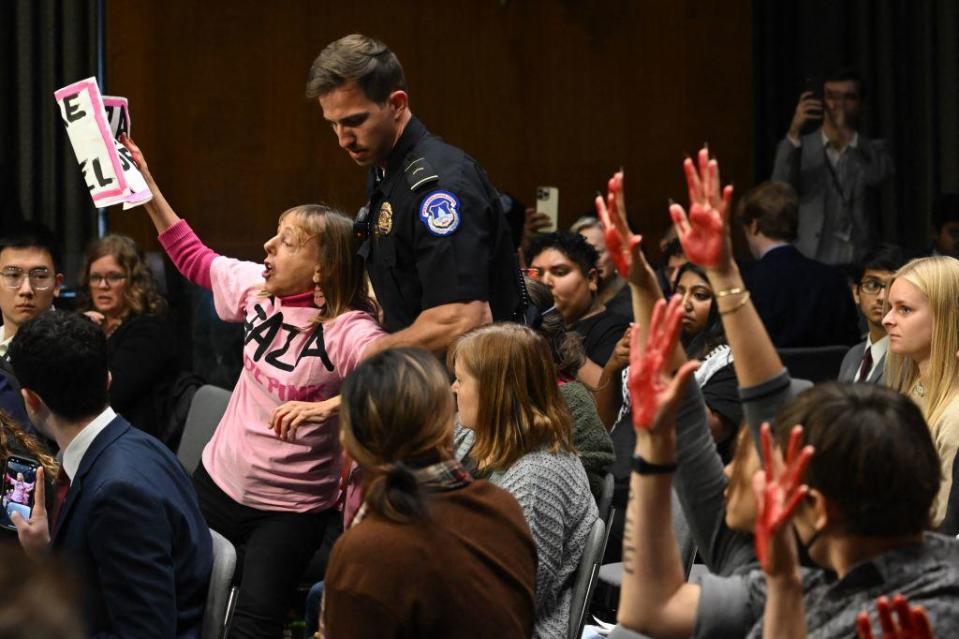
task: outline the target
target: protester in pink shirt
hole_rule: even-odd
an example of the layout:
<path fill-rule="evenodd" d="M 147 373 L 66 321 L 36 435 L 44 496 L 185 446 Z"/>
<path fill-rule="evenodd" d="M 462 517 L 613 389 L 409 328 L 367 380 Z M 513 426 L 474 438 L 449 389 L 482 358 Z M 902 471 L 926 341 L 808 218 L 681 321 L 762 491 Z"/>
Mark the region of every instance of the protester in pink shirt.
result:
<path fill-rule="evenodd" d="M 370 350 L 370 344 L 385 334 L 374 317 L 374 306 L 367 294 L 362 265 L 354 256 L 351 219 L 320 204 L 296 206 L 281 214 L 276 235 L 265 243 L 266 257 L 262 265 L 217 255 L 203 244 L 184 220 L 177 216 L 156 185 L 138 148 L 129 138 L 123 138 L 155 197 L 145 207 L 158 231 L 161 244 L 180 272 L 194 283 L 212 290 L 216 312 L 223 321 L 244 322 L 243 368 L 228 405 L 193 477 L 207 523 L 242 549 L 242 580 L 230 637 L 280 638 L 292 589 L 323 538 L 324 528 L 340 517 L 336 509 L 342 460 L 335 411 L 292 428 L 275 424 L 274 411 L 290 400 L 336 406 L 341 383 Z"/>

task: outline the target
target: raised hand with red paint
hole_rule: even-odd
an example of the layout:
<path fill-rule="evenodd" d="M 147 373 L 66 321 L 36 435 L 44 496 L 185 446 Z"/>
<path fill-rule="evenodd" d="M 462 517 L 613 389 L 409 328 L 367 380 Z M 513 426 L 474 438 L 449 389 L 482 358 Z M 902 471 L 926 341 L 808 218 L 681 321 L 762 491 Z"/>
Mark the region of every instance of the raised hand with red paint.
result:
<path fill-rule="evenodd" d="M 673 296 L 668 305 L 661 298 L 655 305 L 650 324 L 648 338 L 644 349 L 639 342 L 640 330 L 631 331 L 630 366 L 628 383 L 631 400 L 633 425 L 638 430 L 655 429 L 657 425 L 667 420 L 663 418 L 675 413 L 679 391 L 699 365 L 699 361 L 685 362 L 673 378 L 664 367 L 671 359 L 675 348 L 682 315 L 682 302 L 680 296 Z"/>
<path fill-rule="evenodd" d="M 932 628 L 928 618 L 922 606 L 910 606 L 904 595 L 898 594 L 893 597 L 892 603 L 884 596 L 879 597 L 876 602 L 879 620 L 882 631 L 881 639 L 934 639 Z M 857 616 L 857 630 L 859 639 L 874 639 L 868 612 L 864 611 Z"/>
<path fill-rule="evenodd" d="M 791 519 L 801 500 L 808 493 L 808 487 L 803 483 L 806 469 L 813 452 L 813 446 L 806 446 L 799 450 L 803 429 L 797 425 L 791 431 L 785 461 L 783 461 L 773 447 L 769 423 L 764 423 L 761 428 L 760 435 L 764 469 L 757 471 L 753 479 L 753 487 L 757 502 L 757 516 L 755 528 L 755 544 L 757 557 L 765 572 L 770 575 L 780 574 L 798 567 L 798 560 L 794 540 L 785 524 Z"/>
<path fill-rule="evenodd" d="M 600 195 L 596 195 L 595 204 L 597 214 L 603 226 L 608 255 L 621 276 L 635 283 L 643 271 L 637 270 L 641 266 L 645 271 L 646 265 L 639 248 L 642 240 L 642 235 L 633 235 L 628 226 L 624 196 L 623 183 L 624 173 L 621 169 L 613 175 L 608 182 L 608 191 L 605 199 Z"/>
<path fill-rule="evenodd" d="M 680 204 L 671 204 L 669 211 L 685 254 L 689 260 L 707 269 L 720 266 L 731 259 L 731 246 L 728 228 L 728 210 L 734 188 L 730 184 L 721 190 L 718 160 L 709 158 L 708 149 L 705 147 L 699 151 L 696 165 L 690 157 L 684 161 L 683 166 L 686 177 L 689 195 L 689 215 Z"/>

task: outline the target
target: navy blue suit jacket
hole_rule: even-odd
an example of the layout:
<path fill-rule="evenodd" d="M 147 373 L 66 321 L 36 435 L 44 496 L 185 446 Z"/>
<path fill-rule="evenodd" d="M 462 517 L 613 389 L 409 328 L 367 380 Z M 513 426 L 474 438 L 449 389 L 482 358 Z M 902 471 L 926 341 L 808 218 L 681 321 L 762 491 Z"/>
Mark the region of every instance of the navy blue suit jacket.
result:
<path fill-rule="evenodd" d="M 839 345 L 853 345 L 861 340 L 858 328 L 858 317 L 850 289 L 841 273 L 832 267 L 805 257 L 792 244 L 771 249 L 757 262 L 744 272 L 743 280 L 751 294 L 752 301 L 774 344 L 777 348 Z"/>
<path fill-rule="evenodd" d="M 167 638 L 199 638 L 212 563 L 211 538 L 190 479 L 174 456 L 156 439 L 132 427 L 124 418 L 118 417 L 96 436 L 84 455 L 66 497 L 52 536 L 52 548 L 72 563 L 84 581 L 85 609 L 89 631 L 92 637 Z"/>

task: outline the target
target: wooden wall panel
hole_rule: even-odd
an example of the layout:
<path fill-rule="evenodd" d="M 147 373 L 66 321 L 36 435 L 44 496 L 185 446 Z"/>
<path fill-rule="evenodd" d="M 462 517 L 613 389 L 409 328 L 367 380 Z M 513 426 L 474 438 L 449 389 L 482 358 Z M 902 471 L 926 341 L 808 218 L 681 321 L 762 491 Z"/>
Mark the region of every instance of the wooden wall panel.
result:
<path fill-rule="evenodd" d="M 257 260 L 281 210 L 306 201 L 325 201 L 352 213 L 364 202 L 365 175 L 337 145 L 317 106 L 301 97 L 309 65 L 325 44 L 355 30 L 383 39 L 401 58 L 409 81 L 412 110 L 434 132 L 478 158 L 499 188 L 531 203 L 538 183 L 559 186 L 561 223 L 567 224 L 591 208 L 592 197 L 615 168 L 625 166 L 629 206 L 634 227 L 654 239 L 667 227 L 666 198 L 686 199 L 680 159 L 706 141 L 722 160 L 724 177 L 745 188 L 752 180 L 751 12 L 748 0 L 593 1 L 493 0 L 324 2 L 239 0 L 214 2 L 110 0 L 107 5 L 107 91 L 130 97 L 134 134 L 169 200 L 216 250 Z M 149 247 L 157 246 L 145 214 L 111 211 L 111 228 L 131 234 Z"/>

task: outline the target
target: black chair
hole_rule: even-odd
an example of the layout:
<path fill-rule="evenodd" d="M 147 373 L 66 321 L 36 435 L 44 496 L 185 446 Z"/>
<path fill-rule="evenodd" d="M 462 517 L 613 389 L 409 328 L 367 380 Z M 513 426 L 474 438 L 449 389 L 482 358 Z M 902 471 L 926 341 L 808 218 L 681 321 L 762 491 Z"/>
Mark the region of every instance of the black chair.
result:
<path fill-rule="evenodd" d="M 816 383 L 837 380 L 843 358 L 851 347 L 843 345 L 835 345 L 835 346 L 788 348 L 777 349 L 780 357 L 793 378 L 805 379 Z"/>

